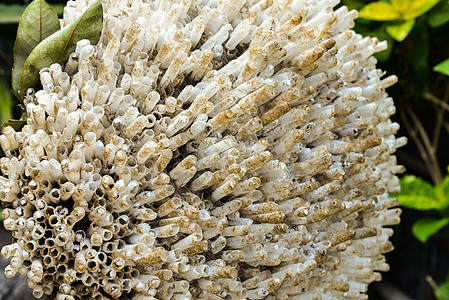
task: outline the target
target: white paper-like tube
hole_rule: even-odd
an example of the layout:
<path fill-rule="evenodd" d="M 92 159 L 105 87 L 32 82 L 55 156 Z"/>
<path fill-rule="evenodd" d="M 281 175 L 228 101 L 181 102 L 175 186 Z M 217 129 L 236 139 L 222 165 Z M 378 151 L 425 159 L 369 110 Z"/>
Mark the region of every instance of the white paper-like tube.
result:
<path fill-rule="evenodd" d="M 54 64 L 38 72 L 43 90 L 28 89 L 24 98 L 28 119 L 22 129 L 4 128 L 0 143 L 6 156 L 0 159 L 0 197 L 3 207 L 4 227 L 12 232 L 14 243 L 3 248 L 0 254 L 12 260 L 5 270 L 8 277 L 18 274 L 28 276 L 27 283 L 35 296 L 52 295 L 59 300 L 122 298 L 131 295 L 136 299 L 212 299 L 363 298 L 369 281 L 380 279 L 378 272 L 389 269 L 382 254 L 393 249 L 388 240 L 393 231 L 381 226 L 398 224 L 400 212 L 388 193 L 400 191 L 399 181 L 394 174 L 404 171 L 391 154 L 407 140 L 393 137 L 400 127 L 388 119 L 395 111 L 394 102 L 384 91 L 398 79 L 394 76 L 384 78 L 371 54 L 386 48 L 386 43 L 355 34 L 351 29 L 356 14 L 343 7 L 333 10 L 338 1 L 216 1 L 103 1 L 103 33 L 95 46 L 86 39 L 78 42 L 66 65 Z M 68 1 L 62 23 L 63 27 L 73 23 L 94 0 Z"/>

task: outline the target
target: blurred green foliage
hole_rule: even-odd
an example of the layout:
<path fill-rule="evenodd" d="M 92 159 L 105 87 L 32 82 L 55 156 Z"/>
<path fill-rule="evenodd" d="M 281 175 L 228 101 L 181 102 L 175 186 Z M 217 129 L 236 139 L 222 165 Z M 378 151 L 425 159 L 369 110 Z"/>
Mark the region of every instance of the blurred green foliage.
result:
<path fill-rule="evenodd" d="M 391 0 L 391 2 L 387 2 L 379 1 L 370 3 L 363 7 L 360 11 L 359 17 L 363 19 L 378 21 L 391 21 L 386 24 L 385 30 L 391 37 L 400 42 L 404 40 L 410 32 L 414 26 L 417 18 L 425 13 L 437 4 L 440 0 Z"/>
<path fill-rule="evenodd" d="M 443 210 L 449 207 L 449 178 L 447 175 L 444 180 L 439 183 L 434 185 L 420 178 L 413 175 L 406 175 L 401 178 L 401 193 L 394 195 L 399 201 L 402 206 L 408 208 L 426 211 L 429 210 Z"/>
<path fill-rule="evenodd" d="M 401 193 L 399 194 L 391 195 L 397 198 L 401 206 L 412 209 L 424 211 L 431 211 L 439 216 L 425 217 L 417 221 L 412 228 L 412 232 L 416 238 L 422 242 L 425 242 L 434 234 L 449 224 L 449 176 L 446 176 L 442 181 L 435 185 L 413 175 L 406 175 L 401 178 Z"/>
<path fill-rule="evenodd" d="M 437 72 L 439 72 L 448 76 L 449 76 L 449 59 L 446 59 L 446 60 L 442 62 L 435 66 L 434 66 L 433 70 Z"/>
<path fill-rule="evenodd" d="M 10 91 L 10 86 L 9 81 L 6 80 L 6 77 L 0 77 L 0 124 L 2 124 L 11 118 L 12 104 L 12 94 Z"/>
<path fill-rule="evenodd" d="M 430 215 L 422 218 L 415 222 L 411 229 L 414 236 L 420 241 L 424 243 L 431 237 L 441 230 L 449 225 L 449 175 L 446 175 L 442 181 L 434 185 L 414 175 L 405 175 L 400 179 L 401 187 L 401 193 L 391 195 L 397 198 L 402 207 L 423 211 L 427 211 Z M 449 274 L 447 280 L 438 286 L 434 282 L 434 295 L 439 300 L 449 300 Z"/>
<path fill-rule="evenodd" d="M 438 300 L 448 300 L 449 298 L 449 278 L 447 278 L 445 283 L 442 284 L 435 289 L 435 295 Z"/>

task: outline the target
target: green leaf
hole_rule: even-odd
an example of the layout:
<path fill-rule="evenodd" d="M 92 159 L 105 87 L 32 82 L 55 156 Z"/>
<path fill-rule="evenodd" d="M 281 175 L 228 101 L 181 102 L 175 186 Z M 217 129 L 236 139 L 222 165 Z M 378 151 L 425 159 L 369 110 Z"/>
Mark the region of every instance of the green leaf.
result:
<path fill-rule="evenodd" d="M 439 203 L 435 198 L 423 195 L 403 195 L 401 194 L 397 196 L 399 202 L 401 206 L 412 209 L 421 210 L 430 210 L 437 209 L 441 208 Z"/>
<path fill-rule="evenodd" d="M 70 54 L 75 50 L 76 44 L 79 40 L 88 39 L 91 44 L 96 44 L 99 40 L 102 28 L 102 20 L 103 12 L 101 0 L 98 0 L 93 4 L 72 24 L 59 30 L 40 43 L 30 54 L 25 63 L 21 73 L 19 87 L 21 97 L 23 98 L 28 88 L 36 86 L 39 82 L 39 72 L 42 68 L 47 67 L 54 63 L 62 64 L 66 62 Z"/>
<path fill-rule="evenodd" d="M 393 5 L 389 3 L 383 2 L 374 2 L 370 3 L 362 8 L 359 14 L 360 18 L 378 21 L 386 21 L 395 20 L 400 18 L 400 13 L 394 9 Z"/>
<path fill-rule="evenodd" d="M 439 2 L 439 0 L 392 0 L 391 2 L 393 9 L 399 13 L 400 15 L 399 19 L 406 21 L 413 20 L 420 16 L 429 10 Z"/>
<path fill-rule="evenodd" d="M 439 285 L 437 289 L 435 291 L 435 297 L 439 300 L 449 300 L 449 282 L 446 282 L 441 285 Z"/>
<path fill-rule="evenodd" d="M 19 99 L 19 86 L 20 74 L 26 60 L 34 48 L 43 40 L 55 32 L 60 29 L 60 22 L 57 14 L 50 5 L 43 0 L 34 0 L 25 10 L 20 20 L 14 47 L 14 64 L 11 76 L 13 91 Z"/>
<path fill-rule="evenodd" d="M 435 192 L 438 198 L 444 200 L 445 207 L 449 206 L 449 176 L 446 176 L 444 179 L 435 186 Z"/>
<path fill-rule="evenodd" d="M 448 205 L 448 199 L 444 198 L 439 198 L 435 188 L 429 183 L 418 177 L 411 175 L 405 175 L 400 180 L 401 186 L 401 190 L 402 190 L 400 194 L 393 194 L 392 196 L 397 198 L 401 206 L 408 208 L 420 210 L 434 210 L 432 209 L 440 210 L 446 208 Z"/>
<path fill-rule="evenodd" d="M 428 17 L 428 22 L 431 27 L 436 28 L 441 26 L 449 22 L 449 1 L 441 1 L 429 12 Z"/>
<path fill-rule="evenodd" d="M 387 26 L 386 30 L 388 34 L 396 40 L 400 42 L 404 40 L 410 32 L 415 24 L 415 20 L 412 20 L 408 21 L 402 22 L 396 25 L 391 25 Z"/>
<path fill-rule="evenodd" d="M 446 60 L 433 67 L 433 71 L 439 72 L 445 75 L 449 76 L 449 59 L 446 59 Z"/>
<path fill-rule="evenodd" d="M 16 131 L 18 131 L 22 129 L 22 128 L 26 123 L 27 115 L 25 111 L 22 111 L 22 115 L 20 119 L 21 120 L 10 119 L 4 123 L 2 125 L 2 130 L 4 127 L 11 126 Z"/>
<path fill-rule="evenodd" d="M 416 1 L 414 0 L 391 0 L 391 3 L 394 9 L 398 12 L 402 14 L 408 10 L 411 6 L 413 1 Z"/>
<path fill-rule="evenodd" d="M 440 1 L 438 0 L 415 0 L 411 1 L 409 9 L 404 13 L 403 18 L 405 20 L 412 20 L 422 15 L 428 11 L 433 7 Z"/>
<path fill-rule="evenodd" d="M 7 24 L 12 24 L 17 23 L 19 22 L 22 15 L 26 8 L 27 7 L 23 5 L 9 4 L 4 4 L 0 3 L 0 25 Z M 64 5 L 62 4 L 56 4 L 52 6 L 59 16 L 62 16 Z"/>
<path fill-rule="evenodd" d="M 425 242 L 433 235 L 437 232 L 444 227 L 449 224 L 449 218 L 437 218 L 439 219 L 429 217 L 425 217 L 425 218 L 418 220 L 412 227 L 412 232 L 415 237 L 419 240 L 424 243 Z"/>

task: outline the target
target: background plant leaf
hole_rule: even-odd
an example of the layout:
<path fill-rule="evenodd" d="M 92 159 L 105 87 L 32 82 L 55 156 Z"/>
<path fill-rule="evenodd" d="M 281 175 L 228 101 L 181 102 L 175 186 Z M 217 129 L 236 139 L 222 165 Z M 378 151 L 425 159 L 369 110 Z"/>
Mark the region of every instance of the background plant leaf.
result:
<path fill-rule="evenodd" d="M 415 20 L 409 20 L 411 21 L 407 21 L 401 22 L 397 24 L 387 26 L 386 30 L 388 34 L 396 40 L 400 42 L 404 40 L 410 32 L 415 24 Z"/>
<path fill-rule="evenodd" d="M 446 177 L 434 187 L 437 198 L 441 199 L 445 199 L 444 200 L 446 204 L 446 207 L 449 206 L 449 176 L 446 176 Z"/>
<path fill-rule="evenodd" d="M 391 3 L 394 9 L 400 13 L 402 14 L 408 10 L 411 6 L 413 1 L 416 1 L 414 0 L 391 0 Z"/>
<path fill-rule="evenodd" d="M 421 17 L 416 20 L 416 23 L 411 33 L 410 34 L 410 38 L 413 46 L 410 52 L 410 62 L 413 69 L 414 73 L 413 79 L 416 80 L 416 88 L 415 92 L 421 96 L 424 91 L 423 88 L 428 80 L 429 78 L 429 56 L 430 52 L 429 41 L 429 35 L 427 29 L 426 23 L 424 17 Z"/>
<path fill-rule="evenodd" d="M 0 3 L 0 25 L 7 24 L 12 24 L 17 23 L 19 22 L 22 15 L 26 8 L 26 6 L 24 5 L 10 4 L 6 4 Z M 57 14 L 61 16 L 63 12 L 64 5 L 60 4 L 54 4 L 56 5 L 52 5 L 53 9 L 57 12 Z"/>
<path fill-rule="evenodd" d="M 365 19 L 379 21 L 387 21 L 399 19 L 400 15 L 394 8 L 390 3 L 382 2 L 378 2 L 374 2 L 367 5 L 363 7 L 359 13 L 359 17 Z"/>
<path fill-rule="evenodd" d="M 46 38 L 55 32 L 60 29 L 60 25 L 58 15 L 50 5 L 43 0 L 34 0 L 25 10 L 20 20 L 14 47 L 14 66 L 11 74 L 12 80 L 12 86 L 15 94 L 19 99 L 19 84 L 21 71 L 27 58 L 35 47 Z"/>
<path fill-rule="evenodd" d="M 409 9 L 404 13 L 403 18 L 405 20 L 412 20 L 422 15 L 428 11 L 433 7 L 440 1 L 438 0 L 415 0 L 411 1 Z"/>
<path fill-rule="evenodd" d="M 449 205 L 449 201 L 446 197 L 442 198 L 439 198 L 435 188 L 429 183 L 418 177 L 411 175 L 407 175 L 402 177 L 400 181 L 402 190 L 400 194 L 393 194 L 393 196 L 397 198 L 401 206 L 408 208 L 420 210 L 432 210 L 434 209 L 439 210 L 443 209 Z"/>
<path fill-rule="evenodd" d="M 12 96 L 9 90 L 9 85 L 6 79 L 2 77 L 0 77 L 0 124 L 11 118 L 12 110 Z"/>
<path fill-rule="evenodd" d="M 425 242 L 433 235 L 438 232 L 438 231 L 444 227 L 449 224 L 449 218 L 436 218 L 426 217 L 419 220 L 414 224 L 412 228 L 412 232 L 417 239 L 424 243 Z"/>
<path fill-rule="evenodd" d="M 438 287 L 435 291 L 435 295 L 438 300 L 449 300 L 449 282 L 446 282 L 442 284 L 438 286 Z"/>
<path fill-rule="evenodd" d="M 431 11 L 427 14 L 428 18 L 428 22 L 431 27 L 436 28 L 441 26 L 449 22 L 449 1 L 441 1 L 434 7 L 433 7 Z"/>
<path fill-rule="evenodd" d="M 449 76 L 449 59 L 447 59 L 437 65 L 433 67 L 433 71 L 439 72 L 445 75 Z"/>
<path fill-rule="evenodd" d="M 76 44 L 79 40 L 88 39 L 92 44 L 96 44 L 99 40 L 102 28 L 102 21 L 103 11 L 101 1 L 99 0 L 93 4 L 72 24 L 59 30 L 40 43 L 31 53 L 25 62 L 24 66 L 21 73 L 19 86 L 20 94 L 23 98 L 28 88 L 33 87 L 39 83 L 39 72 L 42 68 L 47 67 L 54 63 L 62 64 L 66 62 L 70 54 L 75 50 Z"/>

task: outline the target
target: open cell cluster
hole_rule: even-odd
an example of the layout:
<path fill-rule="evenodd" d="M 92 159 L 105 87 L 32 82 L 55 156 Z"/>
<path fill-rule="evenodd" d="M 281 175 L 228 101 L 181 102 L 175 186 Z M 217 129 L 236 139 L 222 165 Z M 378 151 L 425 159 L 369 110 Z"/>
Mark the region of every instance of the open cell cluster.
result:
<path fill-rule="evenodd" d="M 5 208 L 2 214 L 5 228 L 12 232 L 13 243 L 0 250 L 3 257 L 12 257 L 6 276 L 24 275 L 35 296 L 49 295 L 57 299 L 366 299 L 367 284 L 381 277 L 379 271 L 389 270 L 383 254 L 392 250 L 391 229 L 383 226 L 398 223 L 400 211 L 387 193 L 399 191 L 399 182 L 395 174 L 403 171 L 392 154 L 407 141 L 394 136 L 399 126 L 389 120 L 396 108 L 384 89 L 396 82 L 396 76 L 384 77 L 372 54 L 386 48 L 386 43 L 350 31 L 357 13 L 342 7 L 334 11 L 338 1 L 282 0 L 178 0 L 103 0 L 104 18 L 102 35 L 97 45 L 81 40 L 65 65 L 54 64 L 40 71 L 42 90 L 28 90 L 25 103 L 28 116 L 27 123 L 19 132 L 6 126 L 0 140 L 5 157 L 1 158 L 0 197 Z M 63 26 L 71 24 L 93 1 L 69 1 L 64 11 Z"/>

